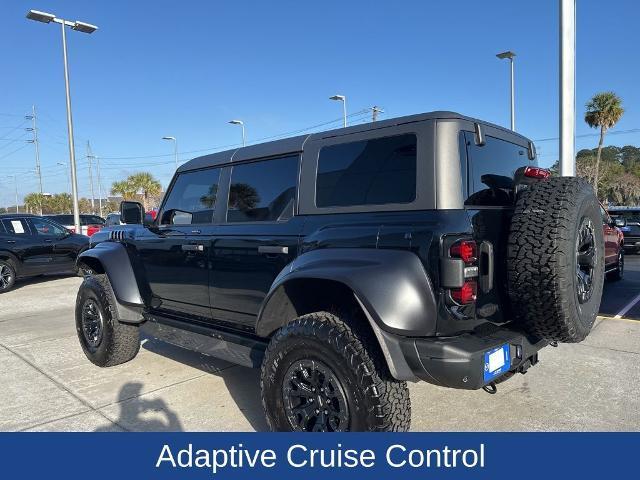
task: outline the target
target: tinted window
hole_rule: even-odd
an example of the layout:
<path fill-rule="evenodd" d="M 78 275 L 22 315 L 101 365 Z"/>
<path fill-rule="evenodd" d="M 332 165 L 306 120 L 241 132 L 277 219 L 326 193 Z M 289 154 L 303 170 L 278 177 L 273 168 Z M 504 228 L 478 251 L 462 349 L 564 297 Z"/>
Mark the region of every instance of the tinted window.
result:
<path fill-rule="evenodd" d="M 73 215 L 54 215 L 56 216 L 51 216 L 52 219 L 59 223 L 63 225 L 74 225 L 74 220 Z"/>
<path fill-rule="evenodd" d="M 60 236 L 68 233 L 64 228 L 46 220 L 38 218 L 30 218 L 31 225 L 35 228 L 31 229 L 39 235 L 50 236 Z"/>
<path fill-rule="evenodd" d="M 220 168 L 209 169 L 183 173 L 179 174 L 170 192 L 164 207 L 162 219 L 162 224 L 195 224 L 212 223 L 217 197 Z"/>
<path fill-rule="evenodd" d="M 465 132 L 465 136 L 469 163 L 469 182 L 468 186 L 469 196 L 465 204 L 470 205 L 500 206 L 513 204 L 513 181 L 516 171 L 521 167 L 536 164 L 529 161 L 527 148 L 522 146 L 492 137 L 486 136 L 484 146 L 475 145 L 474 136 L 471 132 Z"/>
<path fill-rule="evenodd" d="M 232 168 L 229 196 L 229 208 L 227 214 L 227 222 L 283 221 L 290 218 L 293 214 L 298 171 L 299 157 L 293 156 L 239 165 Z"/>
<path fill-rule="evenodd" d="M 2 222 L 4 226 L 6 231 L 10 234 L 21 235 L 30 235 L 30 230 L 25 220 L 16 218 L 17 219 L 4 219 Z"/>
<path fill-rule="evenodd" d="M 81 225 L 85 226 L 86 225 L 102 225 L 106 222 L 101 217 L 94 215 L 81 215 Z"/>
<path fill-rule="evenodd" d="M 316 186 L 316 207 L 368 205 L 374 205 L 412 202 L 416 196 L 416 170 L 417 140 L 414 134 L 396 136 L 341 144 L 324 147 L 320 150 Z"/>
<path fill-rule="evenodd" d="M 640 210 L 618 210 L 610 209 L 609 212 L 611 215 L 625 219 L 628 222 L 640 222 Z"/>

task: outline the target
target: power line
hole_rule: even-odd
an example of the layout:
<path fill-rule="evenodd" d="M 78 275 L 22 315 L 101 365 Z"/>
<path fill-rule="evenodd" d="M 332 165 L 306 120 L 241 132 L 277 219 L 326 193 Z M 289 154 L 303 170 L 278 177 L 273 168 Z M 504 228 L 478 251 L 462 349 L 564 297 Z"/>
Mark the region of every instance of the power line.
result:
<path fill-rule="evenodd" d="M 607 135 L 617 135 L 635 133 L 640 133 L 640 128 L 633 128 L 635 129 L 621 130 L 607 132 Z M 597 133 L 591 133 L 587 134 L 576 135 L 576 138 L 597 137 L 601 134 Z M 550 137 L 546 138 L 534 140 L 534 142 L 543 142 L 550 141 L 559 140 L 559 137 Z"/>

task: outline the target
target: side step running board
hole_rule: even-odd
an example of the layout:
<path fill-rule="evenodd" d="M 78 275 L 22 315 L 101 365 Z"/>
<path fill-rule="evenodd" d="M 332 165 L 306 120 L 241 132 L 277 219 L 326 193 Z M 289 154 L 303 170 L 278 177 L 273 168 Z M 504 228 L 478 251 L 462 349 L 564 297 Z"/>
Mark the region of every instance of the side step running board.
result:
<path fill-rule="evenodd" d="M 147 317 L 148 321 L 143 326 L 143 332 L 155 338 L 177 346 L 247 367 L 259 368 L 262 362 L 267 345 L 266 341 L 248 337 L 235 333 L 183 322 L 155 315 Z"/>

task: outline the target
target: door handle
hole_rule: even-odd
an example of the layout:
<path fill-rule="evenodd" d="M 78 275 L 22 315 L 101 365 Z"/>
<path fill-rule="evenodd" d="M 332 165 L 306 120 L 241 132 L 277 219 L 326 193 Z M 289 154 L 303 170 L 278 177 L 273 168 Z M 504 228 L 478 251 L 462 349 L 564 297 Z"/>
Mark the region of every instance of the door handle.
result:
<path fill-rule="evenodd" d="M 484 241 L 480 245 L 480 269 L 479 282 L 481 290 L 486 293 L 493 289 L 494 263 L 493 245 L 490 242 Z"/>
<path fill-rule="evenodd" d="M 196 251 L 200 252 L 204 251 L 204 245 L 200 244 L 183 244 L 181 247 L 183 251 Z"/>
<path fill-rule="evenodd" d="M 7 243 L 14 244 L 17 242 L 14 240 L 7 240 Z"/>
<path fill-rule="evenodd" d="M 285 246 L 269 245 L 271 246 L 258 246 L 258 252 L 262 254 L 288 254 L 288 248 L 289 247 Z"/>
<path fill-rule="evenodd" d="M 44 242 L 47 243 L 52 243 L 52 239 L 45 239 Z"/>

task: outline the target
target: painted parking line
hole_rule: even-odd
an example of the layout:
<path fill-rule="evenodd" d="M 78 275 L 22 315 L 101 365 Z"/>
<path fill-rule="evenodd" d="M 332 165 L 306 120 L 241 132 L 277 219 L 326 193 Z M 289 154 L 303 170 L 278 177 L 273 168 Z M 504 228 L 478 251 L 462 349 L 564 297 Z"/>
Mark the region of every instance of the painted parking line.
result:
<path fill-rule="evenodd" d="M 623 318 L 625 314 L 635 306 L 640 300 L 640 294 L 637 295 L 621 309 L 614 317 L 614 318 L 619 319 Z"/>
<path fill-rule="evenodd" d="M 613 316 L 602 315 L 598 315 L 597 318 L 598 320 L 617 321 L 628 322 L 636 324 L 640 323 L 640 319 L 626 318 L 617 318 Z"/>

